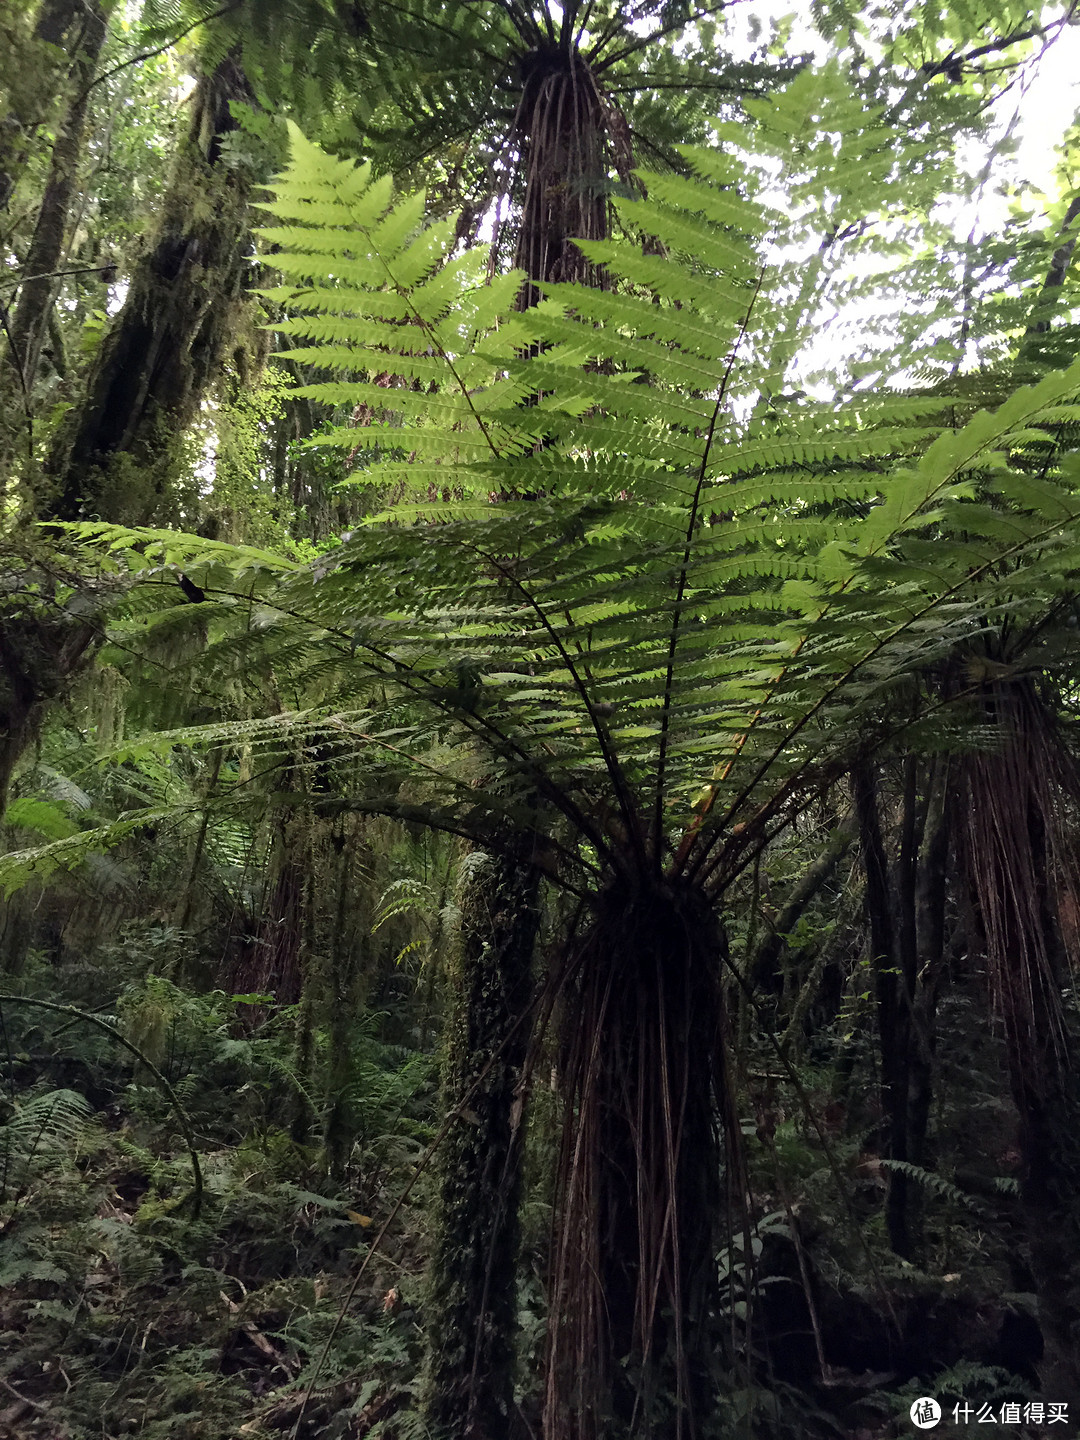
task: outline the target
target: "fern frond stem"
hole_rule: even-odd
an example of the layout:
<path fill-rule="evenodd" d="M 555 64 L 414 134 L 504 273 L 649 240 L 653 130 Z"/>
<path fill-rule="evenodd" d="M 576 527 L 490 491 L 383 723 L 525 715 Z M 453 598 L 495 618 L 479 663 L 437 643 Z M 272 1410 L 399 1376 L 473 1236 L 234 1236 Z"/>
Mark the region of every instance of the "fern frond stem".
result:
<path fill-rule="evenodd" d="M 76 1007 L 17 994 L 0 993 L 0 1003 L 26 1004 L 93 1025 L 104 1031 L 139 1060 L 156 1080 L 169 1102 L 178 1122 L 188 1148 L 191 1162 L 193 1182 L 192 1195 L 192 1217 L 197 1218 L 201 1210 L 203 1194 L 203 1178 L 194 1135 L 189 1119 L 170 1082 L 155 1064 L 117 1028 L 96 1014 Z"/>
<path fill-rule="evenodd" d="M 103 84 L 115 75 L 123 70 L 164 53 L 176 45 L 189 34 L 201 26 L 208 24 L 241 8 L 245 0 L 231 0 L 217 10 L 194 21 L 182 29 L 169 40 L 157 47 L 134 55 L 110 68 L 92 80 L 78 100 L 82 101 L 95 88 Z"/>
<path fill-rule="evenodd" d="M 454 362 L 445 349 L 434 327 L 422 314 L 413 301 L 410 289 L 398 282 L 392 268 L 379 248 L 375 247 L 374 254 L 379 264 L 388 277 L 394 290 L 401 298 L 418 326 L 422 330 L 450 373 L 493 457 L 500 460 L 502 456 L 481 414 L 476 408 L 471 391 L 462 378 Z M 371 233 L 364 227 L 358 227 L 366 239 Z M 348 205 L 348 201 L 343 199 L 342 204 Z"/>
<path fill-rule="evenodd" d="M 760 832 L 760 826 L 767 823 L 780 804 L 796 800 L 807 775 L 816 760 L 811 756 L 790 776 L 781 789 L 739 828 L 739 839 L 745 840 L 747 835 L 754 831 L 753 847 L 746 849 L 744 857 L 725 873 L 725 887 L 735 880 L 753 862 L 756 851 L 770 844 L 792 824 L 800 812 L 798 806 L 771 830 Z M 974 698 L 984 690 L 984 682 L 981 678 L 923 705 L 919 709 L 919 721 L 924 721 L 959 702 Z M 900 722 L 882 730 L 870 750 L 863 749 L 864 756 L 886 749 L 893 741 L 898 740 L 912 722 L 909 717 Z M 814 777 L 815 787 L 826 786 L 840 779 L 850 762 L 840 760 L 834 772 Z M 705 886 L 724 862 L 725 854 L 721 853 L 709 867 L 701 883 Z M 710 846 L 720 837 L 721 831 L 712 837 Z"/>
<path fill-rule="evenodd" d="M 531 9 L 517 0 L 496 0 L 509 16 L 517 31 L 520 41 L 526 45 L 537 46 L 543 43 L 543 33 Z"/>
<path fill-rule="evenodd" d="M 596 736 L 607 771 L 614 787 L 620 810 L 639 863 L 644 864 L 644 854 L 631 797 L 617 755 L 603 726 L 590 700 L 588 689 L 568 651 L 543 608 L 531 592 L 511 570 L 499 559 L 488 554 L 478 546 L 465 545 L 498 571 L 522 597 L 539 620 L 568 671 L 589 717 L 590 723 Z M 611 852 L 604 838 L 598 849 L 610 859 Z"/>
<path fill-rule="evenodd" d="M 686 860 L 694 841 L 711 809 L 721 785 L 725 782 L 750 736 L 753 723 L 760 718 L 762 711 L 759 707 L 752 718 L 751 725 L 739 736 L 734 752 L 729 759 L 720 777 L 710 786 L 710 790 L 697 815 L 689 827 L 673 857 L 672 870 L 673 874 L 678 874 Z"/>
<path fill-rule="evenodd" d="M 577 36 L 575 38 L 575 44 L 580 45 L 582 38 L 587 31 L 589 22 L 596 8 L 597 0 L 584 0 L 584 10 L 581 16 L 580 24 Z"/>
<path fill-rule="evenodd" d="M 484 716 L 451 704 L 439 696 L 437 688 L 429 682 L 412 683 L 403 676 L 400 664 L 377 647 L 362 643 L 357 649 L 367 650 L 385 662 L 388 668 L 373 670 L 376 674 L 391 679 L 424 703 L 439 709 L 496 752 L 515 757 L 536 786 L 602 855 L 610 858 L 610 848 L 601 831 L 593 826 L 585 814 L 558 785 L 553 783 L 543 765 L 537 762 L 529 750 Z"/>
<path fill-rule="evenodd" d="M 440 22 L 428 14 L 421 13 L 401 4 L 396 0 L 380 0 L 381 7 L 418 22 L 429 29 L 436 30 L 455 41 L 461 40 L 459 32 L 449 25 Z M 507 58 L 476 44 L 475 35 L 470 37 L 470 45 L 474 52 L 495 65 L 505 67 Z M 503 9 L 509 11 L 503 0 L 497 0 Z M 398 49 L 405 48 L 398 45 Z"/>
<path fill-rule="evenodd" d="M 663 829 L 663 805 L 676 653 L 678 644 L 683 600 L 685 595 L 694 534 L 696 530 L 712 444 L 736 360 L 747 333 L 754 306 L 761 290 L 767 267 L 761 266 L 739 332 L 731 349 L 718 391 L 701 455 L 687 526 L 673 606 L 671 628 L 665 669 L 658 750 L 652 837 L 658 863 Z"/>
<path fill-rule="evenodd" d="M 381 668 L 369 664 L 369 671 L 378 677 L 391 679 L 410 694 L 454 719 L 476 737 L 484 740 L 497 753 L 511 755 L 519 761 L 538 788 L 603 856 L 610 858 L 610 848 L 606 839 L 563 789 L 551 781 L 544 767 L 536 761 L 530 751 L 486 717 L 451 704 L 438 694 L 438 688 L 430 682 L 412 680 L 410 668 L 379 647 L 368 642 L 355 643 L 355 637 L 302 613 L 276 603 L 273 608 L 290 618 L 317 629 L 341 642 L 343 653 L 367 652 L 382 662 Z M 209 589 L 205 593 L 236 597 L 237 591 Z"/>
<path fill-rule="evenodd" d="M 781 753 L 831 699 L 868 663 L 876 657 L 899 636 L 974 581 L 981 579 L 991 570 L 1031 546 L 1056 534 L 1066 525 L 1080 522 L 1080 509 L 1047 525 L 1043 531 L 1024 537 L 967 573 L 882 637 L 827 688 L 765 758 L 727 808 L 713 835 L 699 855 L 695 869 L 699 867 L 722 834 L 723 829 L 775 763 Z M 954 477 L 951 471 L 934 490 L 934 494 L 951 482 Z M 909 722 L 905 721 L 893 734 L 902 734 Z M 919 509 L 933 498 L 932 494 L 920 500 Z M 710 865 L 702 878 L 706 880 L 716 866 Z M 846 580 L 836 593 L 842 593 L 848 586 Z M 830 607 L 826 606 L 820 614 L 825 615 Z M 808 760 L 798 773 L 804 772 Z M 911 519 L 912 511 L 905 519 Z"/>
<path fill-rule="evenodd" d="M 408 752 L 368 734 L 341 725 L 335 727 L 347 734 L 354 735 L 378 747 L 402 756 L 411 764 L 429 772 L 445 783 L 449 779 L 451 786 L 463 792 L 475 800 L 475 789 L 470 783 L 448 775 L 437 767 L 419 760 Z M 598 878 L 600 872 L 589 862 L 576 857 L 560 843 L 544 836 L 544 842 Z M 458 835 L 475 842 L 483 838 L 461 826 L 453 826 L 449 822 L 436 824 L 432 821 L 431 828 Z M 395 814 L 405 814 L 404 807 L 396 805 L 393 813 L 378 807 L 378 802 L 373 801 L 369 804 L 351 804 L 350 808 L 359 809 L 366 813 Z M 555 883 L 575 894 L 584 893 L 541 865 L 544 874 Z M 414 818 L 419 822 L 423 814 L 423 806 L 416 806 Z"/>
<path fill-rule="evenodd" d="M 693 23 L 721 12 L 729 8 L 728 0 L 721 0 L 721 3 L 708 5 L 692 14 L 677 18 L 658 27 L 648 34 L 610 55 L 604 57 L 602 61 L 593 65 L 595 72 L 601 73 L 621 60 L 644 49 L 668 35 L 685 29 Z M 590 64 L 599 46 L 599 41 L 590 52 Z"/>
<path fill-rule="evenodd" d="M 618 32 L 625 23 L 625 13 L 623 7 L 620 3 L 615 8 L 614 14 L 603 24 L 597 35 L 593 37 L 590 49 L 583 54 L 587 63 L 593 66 L 596 59 L 602 54 L 603 48 Z"/>
<path fill-rule="evenodd" d="M 561 39 L 568 49 L 576 49 L 587 24 L 593 5 L 593 0 L 584 0 L 585 12 L 575 36 L 575 29 L 578 25 L 578 17 L 581 11 L 583 0 L 567 0 L 564 10 L 564 15 Z"/>

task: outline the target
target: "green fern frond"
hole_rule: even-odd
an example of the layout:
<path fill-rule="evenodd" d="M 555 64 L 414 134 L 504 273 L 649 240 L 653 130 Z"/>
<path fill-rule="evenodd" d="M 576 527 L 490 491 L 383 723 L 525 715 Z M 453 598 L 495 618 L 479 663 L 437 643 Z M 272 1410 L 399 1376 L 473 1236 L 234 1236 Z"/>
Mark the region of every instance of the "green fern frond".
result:
<path fill-rule="evenodd" d="M 70 1090 L 61 1089 L 36 1095 L 16 1106 L 15 1113 L 0 1129 L 0 1202 L 19 1197 L 37 1171 L 67 1156 L 85 1131 L 91 1116 L 90 1106 L 82 1096 Z"/>
<path fill-rule="evenodd" d="M 991 636 L 1033 632 L 1080 572 L 1080 472 L 1067 437 L 1080 393 L 1080 362 L 976 410 L 986 390 L 958 383 L 919 396 L 880 388 L 849 401 L 815 401 L 792 386 L 804 341 L 833 285 L 850 298 L 836 225 L 902 190 L 886 121 L 866 115 L 831 69 L 803 75 L 788 94 L 757 107 L 753 137 L 738 126 L 717 129 L 728 151 L 692 146 L 680 178 L 650 176 L 649 197 L 626 202 L 624 215 L 647 240 L 582 246 L 605 273 L 606 290 L 552 284 L 531 312 L 509 314 L 519 279 L 487 285 L 484 257 L 455 255 L 450 224 L 425 225 L 417 201 L 395 199 L 390 183 L 331 158 L 294 133 L 292 164 L 267 208 L 281 223 L 264 236 L 278 245 L 289 339 L 335 378 L 302 393 L 353 406 L 357 423 L 332 437 L 354 447 L 366 429 L 381 457 L 365 478 L 381 487 L 388 508 L 307 568 L 186 538 L 108 530 L 84 531 L 133 565 L 171 566 L 221 578 L 214 640 L 203 663 L 228 665 L 262 641 L 316 706 L 266 720 L 238 719 L 159 743 L 278 746 L 331 736 L 374 768 L 371 792 L 348 804 L 431 821 L 473 839 L 536 825 L 520 797 L 536 795 L 578 838 L 543 851 L 551 870 L 595 874 L 623 845 L 606 818 L 615 802 L 625 832 L 649 824 L 657 850 L 719 889 L 744 861 L 745 847 L 787 823 L 796 797 L 918 724 L 921 744 L 954 747 L 965 691 L 939 682 Z M 463 753 L 493 756 L 511 783 L 503 796 L 471 794 Z M 259 630 L 238 602 L 249 582 L 258 584 Z M 787 168 L 756 173 L 751 157 L 760 144 Z M 796 244 L 813 258 L 800 267 L 783 252 Z M 891 340 L 865 362 L 886 367 Z M 920 365 L 928 352 L 908 348 L 904 367 Z M 1072 664 L 1043 650 L 1038 664 Z"/>
<path fill-rule="evenodd" d="M 885 1158 L 880 1161 L 882 1168 L 905 1176 L 933 1195 L 958 1207 L 976 1211 L 980 1208 L 972 1198 L 942 1176 L 908 1161 Z"/>

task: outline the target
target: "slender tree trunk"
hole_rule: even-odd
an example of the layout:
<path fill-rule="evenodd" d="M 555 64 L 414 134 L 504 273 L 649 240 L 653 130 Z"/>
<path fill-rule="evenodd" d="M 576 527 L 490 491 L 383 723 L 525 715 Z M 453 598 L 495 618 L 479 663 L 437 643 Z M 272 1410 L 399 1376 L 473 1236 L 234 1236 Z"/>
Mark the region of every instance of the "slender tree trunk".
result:
<path fill-rule="evenodd" d="M 1020 354 L 1031 354 L 1033 338 L 1050 332 L 1053 314 L 1060 302 L 1061 293 L 1080 232 L 1080 192 L 1071 199 L 1063 220 L 1060 233 L 1061 239 L 1052 256 L 1050 266 L 1032 311 L 1025 334 L 1025 342 Z"/>
<path fill-rule="evenodd" d="M 346 829 L 343 818 L 331 844 L 338 855 L 334 917 L 328 948 L 329 973 L 324 984 L 330 1008 L 327 1026 L 327 1101 L 324 1134 L 324 1142 L 329 1172 L 339 1180 L 346 1178 L 355 1131 L 348 1088 L 354 1073 L 352 1043 L 362 1002 L 361 985 L 362 953 L 360 934 L 369 935 L 371 930 L 370 916 L 361 924 L 356 913 L 358 884 L 353 860 L 362 834 L 355 824 Z"/>
<path fill-rule="evenodd" d="M 14 458 L 23 450 L 29 462 L 33 457 L 33 392 L 42 346 L 47 335 L 59 282 L 55 275 L 63 254 L 72 201 L 76 195 L 90 101 L 90 87 L 107 34 L 107 17 L 99 0 L 86 0 L 82 28 L 73 42 L 71 98 L 54 143 L 49 170 L 30 245 L 24 258 L 16 302 L 5 318 L 0 375 L 0 475 L 6 476 Z"/>
<path fill-rule="evenodd" d="M 128 295 L 103 344 L 72 425 L 59 437 L 47 466 L 53 490 L 44 507 L 51 518 L 69 520 L 92 515 L 136 524 L 176 517 L 177 441 L 196 416 L 202 399 L 217 376 L 236 330 L 247 270 L 246 246 L 249 181 L 241 167 L 223 163 L 223 140 L 238 127 L 230 106 L 251 100 L 251 91 L 234 53 L 198 80 L 189 130 L 176 161 L 155 240 L 135 270 Z"/>
<path fill-rule="evenodd" d="M 88 0 L 85 23 L 72 66 L 74 93 L 53 148 L 49 172 L 32 239 L 24 261 L 24 272 L 11 324 L 9 363 L 21 369 L 24 390 L 32 389 L 57 284 L 53 274 L 62 258 L 72 198 L 77 192 L 90 98 L 90 87 L 109 28 L 103 6 L 96 0 Z"/>
<path fill-rule="evenodd" d="M 925 838 L 921 849 L 915 899 L 917 919 L 918 976 L 914 989 L 908 1106 L 908 1148 L 911 1161 L 922 1166 L 933 1093 L 936 1009 L 946 955 L 946 906 L 951 817 L 948 793 L 948 760 L 937 764 L 931 778 Z"/>
<path fill-rule="evenodd" d="M 70 33 L 86 10 L 85 0 L 42 0 L 28 53 L 14 58 L 12 71 L 4 78 L 12 100 L 0 121 L 0 210 L 7 208 L 29 149 L 33 132 L 49 115 L 61 89 L 63 50 Z M 23 73 L 16 73 L 21 60 Z"/>
<path fill-rule="evenodd" d="M 520 859 L 472 852 L 462 888 L 460 957 L 452 978 L 444 1076 L 444 1102 L 448 1112 L 458 1112 L 444 1143 L 440 1164 L 438 1227 L 428 1278 L 428 1360 L 423 1414 L 433 1440 L 504 1440 L 509 1432 L 513 1387 L 518 1219 L 523 1133 L 523 1070 L 529 1034 L 526 1022 L 530 991 L 530 968 L 539 917 L 536 879 Z"/>
<path fill-rule="evenodd" d="M 881 831 L 876 777 L 867 763 L 854 770 L 854 792 L 866 880 L 866 909 L 869 928 L 871 962 L 874 969 L 881 1064 L 881 1098 L 888 1158 L 905 1162 L 909 1158 L 907 1123 L 910 1077 L 912 999 L 907 965 L 903 964 L 888 864 Z M 899 1170 L 890 1174 L 886 1203 L 886 1224 L 892 1249 L 903 1258 L 910 1254 L 907 1177 Z M 902 865 L 910 866 L 910 836 L 902 842 Z"/>

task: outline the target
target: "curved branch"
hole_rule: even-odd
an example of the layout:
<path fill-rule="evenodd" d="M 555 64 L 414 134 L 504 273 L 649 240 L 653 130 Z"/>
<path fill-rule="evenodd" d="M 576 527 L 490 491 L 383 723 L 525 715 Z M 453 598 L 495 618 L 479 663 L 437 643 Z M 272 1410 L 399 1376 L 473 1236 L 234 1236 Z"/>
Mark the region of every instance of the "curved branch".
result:
<path fill-rule="evenodd" d="M 101 1029 L 137 1058 L 153 1076 L 168 1100 L 177 1119 L 189 1151 L 193 1175 L 192 1202 L 192 1218 L 197 1218 L 201 1210 L 204 1186 L 201 1167 L 190 1122 L 172 1086 L 166 1077 L 138 1046 L 123 1035 L 121 1031 L 99 1016 L 72 1006 L 16 994 L 0 993 L 0 1003 L 26 1004 L 88 1023 Z"/>

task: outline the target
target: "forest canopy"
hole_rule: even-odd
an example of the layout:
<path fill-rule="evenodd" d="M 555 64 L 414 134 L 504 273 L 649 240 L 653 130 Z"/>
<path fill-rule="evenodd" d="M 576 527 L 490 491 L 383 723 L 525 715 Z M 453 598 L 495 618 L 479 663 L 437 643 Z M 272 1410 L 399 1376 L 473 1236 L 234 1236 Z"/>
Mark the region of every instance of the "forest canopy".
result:
<path fill-rule="evenodd" d="M 587 0 L 202 1 L 8 0 L 0 6 L 0 970 L 0 1437 L 381 1437 L 385 1440 L 705 1440 L 898 1436 L 933 1395 L 947 1423 L 996 1423 L 1028 1436 L 1080 1414 L 1080 1092 L 1078 1088 L 1080 420 L 1075 124 L 1038 183 L 1011 158 L 1042 65 L 1075 40 L 1073 8 L 836 7 L 781 20 L 735 6 Z"/>

